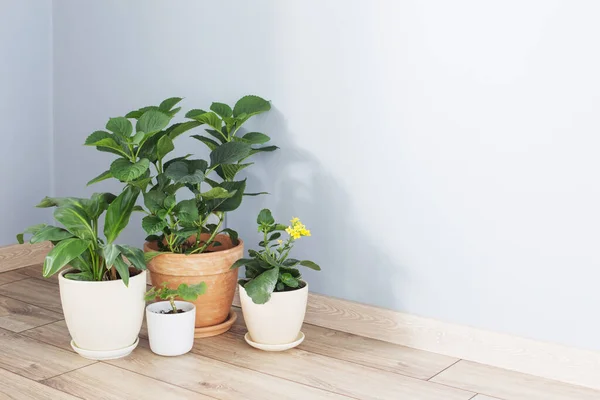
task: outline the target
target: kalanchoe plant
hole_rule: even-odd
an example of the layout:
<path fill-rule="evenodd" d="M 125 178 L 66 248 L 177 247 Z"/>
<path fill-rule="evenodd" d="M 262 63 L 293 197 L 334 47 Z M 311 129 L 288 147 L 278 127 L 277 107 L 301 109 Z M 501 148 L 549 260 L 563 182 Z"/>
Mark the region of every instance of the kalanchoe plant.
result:
<path fill-rule="evenodd" d="M 271 139 L 266 135 L 258 132 L 250 132 L 238 137 L 239 129 L 251 117 L 270 110 L 270 103 L 257 96 L 246 96 L 237 101 L 233 108 L 223 103 L 212 103 L 209 111 L 194 109 L 185 114 L 189 121 L 168 126 L 172 118 L 180 111 L 180 107 L 175 108 L 182 98 L 169 98 L 157 106 L 146 107 L 129 113 L 124 117 L 111 118 L 105 127 L 108 131 L 96 131 L 87 138 L 85 144 L 120 156 L 110 164 L 110 169 L 90 181 L 89 184 L 113 177 L 130 187 L 138 188 L 143 192 L 145 216 L 142 221 L 142 227 L 149 235 L 147 241 L 156 242 L 160 252 L 192 254 L 215 250 L 221 244 L 214 239 L 221 233 L 229 235 L 234 245 L 238 243 L 238 235 L 233 229 L 221 229 L 226 213 L 238 209 L 244 195 L 257 195 L 262 193 L 245 193 L 246 180 L 236 180 L 236 175 L 243 169 L 251 165 L 247 160 L 256 153 L 276 150 L 277 146 L 260 146 Z M 191 159 L 191 154 L 167 160 L 167 155 L 174 150 L 173 141 L 184 132 L 202 125 L 207 125 L 206 136 L 196 135 L 191 136 L 205 144 L 210 151 L 209 160 Z M 181 190 L 190 191 L 182 200 L 176 199 Z M 135 129 L 130 119 L 136 120 Z"/>
<path fill-rule="evenodd" d="M 206 283 L 204 282 L 192 285 L 188 285 L 184 283 L 180 284 L 177 289 L 171 289 L 167 287 L 167 283 L 165 281 L 161 287 L 154 287 L 147 291 L 145 295 L 146 301 L 151 301 L 158 297 L 160 299 L 169 301 L 172 310 L 169 313 L 177 314 L 181 311 L 176 308 L 175 298 L 180 298 L 185 301 L 194 302 L 197 298 L 197 297 L 205 293 L 206 289 Z"/>
<path fill-rule="evenodd" d="M 289 257 L 295 241 L 305 236 L 311 236 L 310 232 L 298 218 L 293 218 L 289 226 L 276 223 L 270 210 L 262 209 L 257 217 L 258 229 L 263 235 L 263 240 L 258 244 L 262 249 L 257 251 L 249 249 L 249 255 L 253 258 L 243 258 L 235 262 L 230 269 L 234 269 L 245 265 L 245 279 L 241 279 L 239 283 L 256 304 L 264 304 L 269 300 L 273 292 L 281 292 L 294 290 L 302 288 L 305 284 L 301 279 L 301 274 L 297 267 L 299 265 L 318 271 L 322 269 L 315 263 L 308 260 L 298 260 Z M 289 235 L 286 240 L 279 239 L 283 231 Z"/>
<path fill-rule="evenodd" d="M 86 281 L 97 281 L 123 279 L 124 285 L 128 285 L 130 275 L 128 261 L 134 267 L 140 270 L 146 269 L 143 250 L 125 245 L 118 245 L 113 243 L 128 223 L 131 214 L 135 207 L 135 203 L 140 191 L 136 186 L 129 186 L 118 196 L 108 193 L 96 193 L 90 199 L 80 198 L 44 198 L 37 207 L 55 207 L 54 217 L 63 227 L 41 224 L 27 228 L 24 233 L 32 234 L 30 243 L 50 241 L 55 245 L 46 257 L 43 266 L 43 277 L 49 277 L 68 265 L 74 268 L 73 272 L 65 274 L 65 278 Z M 104 239 L 99 236 L 99 219 L 105 212 L 104 227 Z M 23 243 L 23 233 L 16 236 L 19 243 Z"/>

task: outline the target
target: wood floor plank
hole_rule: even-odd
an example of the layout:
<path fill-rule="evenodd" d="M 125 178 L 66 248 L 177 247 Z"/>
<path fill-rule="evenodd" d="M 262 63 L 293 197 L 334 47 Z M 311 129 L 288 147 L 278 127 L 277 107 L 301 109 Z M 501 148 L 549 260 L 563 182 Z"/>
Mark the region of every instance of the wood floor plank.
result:
<path fill-rule="evenodd" d="M 363 399 L 383 399 L 409 398 L 415 400 L 459 399 L 464 400 L 470 399 L 475 393 L 452 388 L 417 379 L 348 362 L 297 349 L 292 349 L 282 353 L 265 352 L 250 347 L 240 335 L 230 332 L 219 336 L 197 340 L 192 351 L 198 354 L 271 375 L 351 397 Z"/>
<path fill-rule="evenodd" d="M 73 400 L 77 399 L 76 397 L 39 383 L 0 368 L 0 399 L 43 400 Z"/>
<path fill-rule="evenodd" d="M 462 360 L 430 380 L 436 382 L 507 400 L 600 400 L 600 392 L 590 389 L 511 371 Z"/>
<path fill-rule="evenodd" d="M 0 285 L 2 285 L 27 278 L 28 276 L 22 273 L 21 270 L 11 270 L 13 271 L 3 272 L 5 273 L 0 273 Z"/>
<path fill-rule="evenodd" d="M 58 285 L 53 284 L 39 279 L 31 278 L 25 279 L 0 286 L 0 295 L 15 299 L 62 314 L 62 310 Z"/>
<path fill-rule="evenodd" d="M 160 380 L 220 399 L 229 400 L 245 399 L 250 400 L 264 400 L 303 399 L 320 400 L 349 399 L 346 397 L 286 380 L 191 353 L 177 357 L 160 357 L 151 352 L 147 340 L 141 340 L 137 349 L 128 357 L 116 360 L 105 361 L 110 364 Z"/>
<path fill-rule="evenodd" d="M 103 363 L 98 363 L 43 381 L 46 385 L 84 399 L 122 400 L 157 399 L 163 400 L 168 399 L 197 399 L 204 400 L 212 398 L 207 396 L 135 373 Z"/>
<path fill-rule="evenodd" d="M 330 357 L 405 375 L 427 380 L 456 362 L 458 359 L 394 344 L 308 324 L 304 324 L 302 330 L 306 338 L 299 348 L 300 349 Z M 242 334 L 247 332 L 240 308 L 234 308 L 238 315 L 236 322 L 231 332 Z"/>
<path fill-rule="evenodd" d="M 0 296 L 0 327 L 15 332 L 19 332 L 63 319 L 61 314 L 10 298 L 4 296 Z"/>
<path fill-rule="evenodd" d="M 35 265 L 19 269 L 18 272 L 29 277 L 40 279 L 48 282 L 58 284 L 58 274 L 54 274 L 54 275 L 48 278 L 44 278 L 42 274 L 42 264 L 37 264 L 39 265 Z"/>
<path fill-rule="evenodd" d="M 68 329 L 64 320 L 62 320 L 42 326 L 22 332 L 21 335 L 26 336 L 35 340 L 55 346 L 74 353 L 74 352 L 70 345 L 71 338 L 69 334 Z"/>
<path fill-rule="evenodd" d="M 484 395 L 480 394 L 478 394 L 471 400 L 503 400 L 497 398 Z"/>
<path fill-rule="evenodd" d="M 75 354 L 15 333 L 4 330 L 0 330 L 0 367 L 12 372 L 33 380 L 42 380 L 94 363 L 94 361 L 85 359 Z"/>

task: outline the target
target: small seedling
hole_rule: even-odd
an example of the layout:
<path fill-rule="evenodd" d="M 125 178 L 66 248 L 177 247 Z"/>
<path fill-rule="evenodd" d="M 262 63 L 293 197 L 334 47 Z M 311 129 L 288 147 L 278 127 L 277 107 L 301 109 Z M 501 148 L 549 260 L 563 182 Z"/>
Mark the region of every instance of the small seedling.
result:
<path fill-rule="evenodd" d="M 163 300 L 169 301 L 172 309 L 172 313 L 180 313 L 175 304 L 175 299 L 180 298 L 185 301 L 195 301 L 199 295 L 205 294 L 206 288 L 206 283 L 204 282 L 188 286 L 187 284 L 183 283 L 179 285 L 177 289 L 172 289 L 167 287 L 167 281 L 160 287 L 154 287 L 147 291 L 145 295 L 146 301 L 151 301 L 158 297 Z"/>

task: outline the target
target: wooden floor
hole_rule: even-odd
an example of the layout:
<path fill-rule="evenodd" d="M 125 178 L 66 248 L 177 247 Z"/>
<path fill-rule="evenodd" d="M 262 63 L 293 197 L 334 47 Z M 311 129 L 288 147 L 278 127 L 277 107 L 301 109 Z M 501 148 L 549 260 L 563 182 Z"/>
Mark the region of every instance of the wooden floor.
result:
<path fill-rule="evenodd" d="M 218 337 L 197 340 L 191 354 L 173 358 L 156 356 L 150 351 L 146 340 L 127 358 L 104 362 L 94 362 L 80 357 L 70 349 L 68 332 L 62 316 L 57 280 L 42 280 L 39 267 L 29 267 L 0 274 L 0 399 L 236 399 L 323 399 L 474 400 L 599 400 L 600 392 L 371 339 L 307 324 L 302 328 L 307 338 L 301 346 L 283 353 L 268 353 L 251 348 L 244 341 L 245 326 L 241 317 L 231 331 Z M 146 338 L 145 327 L 140 336 Z"/>

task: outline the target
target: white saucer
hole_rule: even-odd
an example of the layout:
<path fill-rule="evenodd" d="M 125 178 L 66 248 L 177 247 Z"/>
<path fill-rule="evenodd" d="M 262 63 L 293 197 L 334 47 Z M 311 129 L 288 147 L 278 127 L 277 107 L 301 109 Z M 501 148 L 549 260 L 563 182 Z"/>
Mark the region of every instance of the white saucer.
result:
<path fill-rule="evenodd" d="M 273 345 L 263 344 L 252 341 L 251 337 L 249 332 L 247 332 L 244 337 L 245 341 L 251 346 L 258 349 L 266 351 L 284 351 L 296 347 L 302 343 L 305 338 L 304 332 L 299 332 L 299 333 L 295 341 L 290 343 Z"/>
<path fill-rule="evenodd" d="M 98 351 L 83 349 L 76 346 L 75 342 L 71 340 L 70 344 L 74 351 L 83 357 L 88 359 L 95 360 L 108 360 L 120 358 L 124 357 L 128 355 L 138 346 L 139 342 L 139 336 L 132 345 L 121 349 L 104 351 Z"/>

